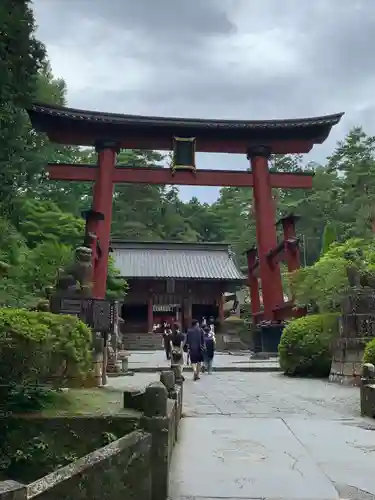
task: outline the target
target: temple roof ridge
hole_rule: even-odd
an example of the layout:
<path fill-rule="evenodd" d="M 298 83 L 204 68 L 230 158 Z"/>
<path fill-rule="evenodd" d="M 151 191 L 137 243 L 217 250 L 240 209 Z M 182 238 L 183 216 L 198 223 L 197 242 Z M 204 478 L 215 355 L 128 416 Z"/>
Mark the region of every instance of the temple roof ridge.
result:
<path fill-rule="evenodd" d="M 192 242 L 186 241 L 166 240 L 154 241 L 146 240 L 142 241 L 136 240 L 128 240 L 112 238 L 109 246 L 113 249 L 120 249 L 124 248 L 129 249 L 149 249 L 172 250 L 182 250 L 193 251 L 197 250 L 218 251 L 234 252 L 231 250 L 232 244 L 228 242 Z"/>
<path fill-rule="evenodd" d="M 246 278 L 239 269 L 234 254 L 227 243 L 169 242 L 162 241 L 158 242 L 116 241 L 112 239 L 111 248 L 115 266 L 119 271 L 120 275 L 125 278 L 162 279 L 166 278 L 177 279 L 222 280 L 242 283 Z"/>

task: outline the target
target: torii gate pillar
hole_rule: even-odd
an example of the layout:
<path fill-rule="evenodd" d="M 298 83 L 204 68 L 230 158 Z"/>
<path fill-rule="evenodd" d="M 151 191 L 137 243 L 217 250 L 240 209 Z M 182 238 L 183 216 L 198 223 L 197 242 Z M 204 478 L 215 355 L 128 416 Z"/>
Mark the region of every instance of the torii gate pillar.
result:
<path fill-rule="evenodd" d="M 100 220 L 97 224 L 96 233 L 100 247 L 101 253 L 100 258 L 96 260 L 93 275 L 93 297 L 101 299 L 105 298 L 108 266 L 109 248 L 112 214 L 113 182 L 116 160 L 116 156 L 119 149 L 116 143 L 104 141 L 96 144 L 96 151 L 98 154 L 98 167 L 96 170 L 97 176 L 94 184 L 92 209 L 103 214 L 105 220 Z"/>
<path fill-rule="evenodd" d="M 248 285 L 250 289 L 251 310 L 253 317 L 260 313 L 261 309 L 260 299 L 259 292 L 259 285 L 257 276 L 255 276 L 254 267 L 255 269 L 257 254 L 257 250 L 255 246 L 246 252 L 247 257 L 248 269 Z"/>
<path fill-rule="evenodd" d="M 270 148 L 263 146 L 255 146 L 248 149 L 247 157 L 250 161 L 253 177 L 254 204 L 256 221 L 256 232 L 260 273 L 260 277 L 262 286 L 262 294 L 265 320 L 273 320 L 274 316 L 274 310 L 283 304 L 283 290 L 279 263 L 272 262 L 268 256 L 269 252 L 277 246 L 277 235 L 275 221 L 275 208 L 272 193 L 272 188 L 268 162 L 271 153 Z"/>

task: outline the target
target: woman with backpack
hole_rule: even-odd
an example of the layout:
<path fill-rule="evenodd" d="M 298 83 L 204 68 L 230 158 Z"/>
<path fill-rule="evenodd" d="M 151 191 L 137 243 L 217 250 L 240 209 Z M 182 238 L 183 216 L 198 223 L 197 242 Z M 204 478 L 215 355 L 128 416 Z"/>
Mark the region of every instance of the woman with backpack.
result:
<path fill-rule="evenodd" d="M 207 325 L 204 330 L 204 371 L 210 374 L 212 373 L 212 367 L 215 350 L 215 335 L 209 325 Z"/>

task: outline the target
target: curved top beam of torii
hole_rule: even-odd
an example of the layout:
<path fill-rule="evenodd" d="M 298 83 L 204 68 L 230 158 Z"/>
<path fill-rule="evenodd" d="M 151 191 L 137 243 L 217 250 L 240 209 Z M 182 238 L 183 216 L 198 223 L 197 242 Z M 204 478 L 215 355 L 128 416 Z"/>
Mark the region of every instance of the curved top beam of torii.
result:
<path fill-rule="evenodd" d="M 46 133 L 51 141 L 64 144 L 92 146 L 98 141 L 116 141 L 120 148 L 154 150 L 173 150 L 173 136 L 196 137 L 196 152 L 214 152 L 238 154 L 245 154 L 249 146 L 262 144 L 269 146 L 273 154 L 308 153 L 315 144 L 320 144 L 327 138 L 333 126 L 339 122 L 344 113 L 308 118 L 280 120 L 219 120 L 158 117 L 107 113 L 36 103 L 27 108 L 32 125 L 36 130 Z"/>

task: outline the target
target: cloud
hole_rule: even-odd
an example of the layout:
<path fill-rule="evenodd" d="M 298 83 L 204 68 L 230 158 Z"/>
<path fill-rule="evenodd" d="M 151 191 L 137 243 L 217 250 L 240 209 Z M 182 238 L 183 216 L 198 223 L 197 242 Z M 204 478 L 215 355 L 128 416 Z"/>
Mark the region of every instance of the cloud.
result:
<path fill-rule="evenodd" d="M 143 114 L 249 119 L 301 117 L 346 111 L 345 119 L 334 130 L 324 145 L 316 147 L 305 159 L 321 161 L 333 150 L 336 140 L 341 139 L 353 125 L 362 124 L 368 133 L 375 133 L 374 97 L 375 67 L 372 63 L 375 40 L 375 2 L 371 0 L 316 0 L 309 2 L 297 0 L 165 0 L 33 0 L 39 36 L 46 43 L 54 73 L 67 81 L 69 105 L 77 107 L 106 111 Z M 222 155 L 199 155 L 199 166 L 203 168 L 247 168 L 247 159 Z M 203 188 L 207 198 L 211 199 L 214 192 Z M 184 189 L 189 196 L 193 191 Z"/>

